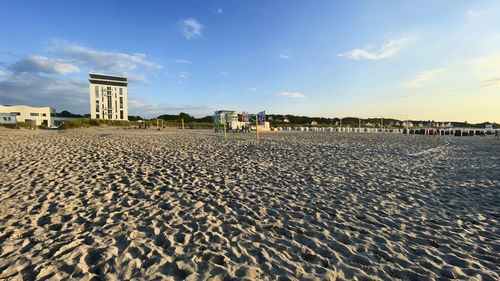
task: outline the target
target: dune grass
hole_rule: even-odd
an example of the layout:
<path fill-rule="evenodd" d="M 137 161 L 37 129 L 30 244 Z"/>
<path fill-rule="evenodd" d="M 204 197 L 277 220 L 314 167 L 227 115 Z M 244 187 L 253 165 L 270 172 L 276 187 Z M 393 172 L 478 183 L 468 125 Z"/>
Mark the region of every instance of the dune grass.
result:
<path fill-rule="evenodd" d="M 83 128 L 90 127 L 111 126 L 137 126 L 138 122 L 134 121 L 116 120 L 111 120 L 93 119 L 81 118 L 83 119 L 78 119 L 67 121 L 61 126 L 62 129 L 66 129 Z"/>

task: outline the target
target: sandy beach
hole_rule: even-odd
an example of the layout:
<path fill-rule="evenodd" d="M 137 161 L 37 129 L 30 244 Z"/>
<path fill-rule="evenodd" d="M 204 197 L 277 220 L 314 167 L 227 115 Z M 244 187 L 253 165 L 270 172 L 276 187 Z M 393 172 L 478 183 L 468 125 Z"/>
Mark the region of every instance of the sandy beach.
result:
<path fill-rule="evenodd" d="M 463 280 L 500 280 L 500 141 L 492 138 L 478 137 L 461 138 L 411 135 L 286 132 L 263 133 L 259 142 L 242 135 L 232 135 L 226 140 L 208 131 L 166 129 L 162 131 L 110 128 L 57 131 L 0 130 L 0 280 L 53 280 L 66 279 L 97 280 L 364 280 L 437 280 L 457 278 Z"/>

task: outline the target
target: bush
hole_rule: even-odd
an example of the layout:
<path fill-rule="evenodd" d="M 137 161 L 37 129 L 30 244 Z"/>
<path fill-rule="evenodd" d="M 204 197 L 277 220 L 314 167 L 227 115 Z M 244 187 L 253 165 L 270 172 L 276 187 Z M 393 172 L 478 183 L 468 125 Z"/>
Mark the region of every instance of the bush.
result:
<path fill-rule="evenodd" d="M 3 127 L 11 129 L 17 129 L 20 128 L 16 125 L 18 124 L 0 124 L 0 127 Z"/>
<path fill-rule="evenodd" d="M 34 128 L 35 125 L 32 123 L 21 122 L 17 122 L 17 124 L 16 124 L 18 128 L 23 128 L 30 129 Z"/>

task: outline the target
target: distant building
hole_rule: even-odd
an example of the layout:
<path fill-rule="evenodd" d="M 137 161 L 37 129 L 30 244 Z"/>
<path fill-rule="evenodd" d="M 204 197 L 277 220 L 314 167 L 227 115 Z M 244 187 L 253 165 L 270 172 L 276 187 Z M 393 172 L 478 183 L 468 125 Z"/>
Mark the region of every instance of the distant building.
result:
<path fill-rule="evenodd" d="M 309 124 L 313 126 L 318 125 L 318 122 L 313 120 L 314 121 L 309 122 L 311 123 Z"/>
<path fill-rule="evenodd" d="M 10 106 L 6 105 L 0 105 L 0 113 L 3 113 L 2 119 L 3 121 L 3 117 L 6 117 L 5 114 L 9 114 L 15 117 L 15 122 L 21 122 L 30 123 L 36 125 L 41 125 L 49 127 L 54 125 L 53 123 L 53 119 L 55 116 L 55 109 L 48 107 L 33 107 L 21 105 Z"/>
<path fill-rule="evenodd" d="M 94 119 L 119 120 L 128 120 L 127 77 L 89 73 L 90 110 L 91 118 Z"/>
<path fill-rule="evenodd" d="M 238 115 L 235 111 L 225 110 L 218 110 L 220 111 L 215 111 L 213 121 L 214 119 L 214 123 L 216 123 L 223 124 L 229 122 L 229 123 L 238 121 Z"/>
<path fill-rule="evenodd" d="M 289 119 L 286 117 L 284 117 L 283 122 L 284 123 L 290 123 Z"/>

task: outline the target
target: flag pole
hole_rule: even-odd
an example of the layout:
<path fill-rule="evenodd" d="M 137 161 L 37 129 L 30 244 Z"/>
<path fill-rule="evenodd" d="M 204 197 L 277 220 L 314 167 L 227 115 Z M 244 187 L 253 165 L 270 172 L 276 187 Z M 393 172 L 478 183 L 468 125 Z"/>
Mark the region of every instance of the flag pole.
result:
<path fill-rule="evenodd" d="M 258 120 L 258 116 L 256 113 L 256 140 L 259 140 L 259 136 L 258 127 L 259 125 Z"/>

